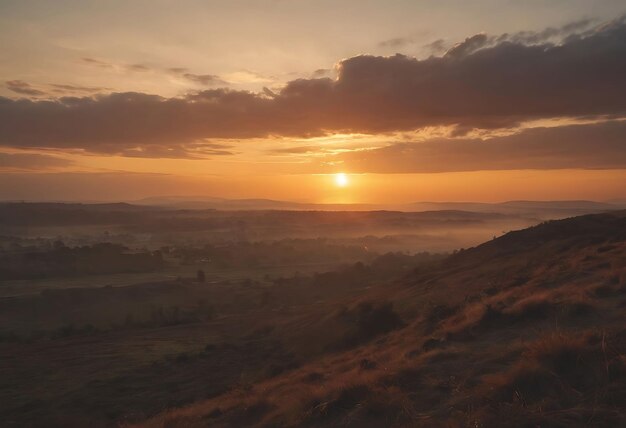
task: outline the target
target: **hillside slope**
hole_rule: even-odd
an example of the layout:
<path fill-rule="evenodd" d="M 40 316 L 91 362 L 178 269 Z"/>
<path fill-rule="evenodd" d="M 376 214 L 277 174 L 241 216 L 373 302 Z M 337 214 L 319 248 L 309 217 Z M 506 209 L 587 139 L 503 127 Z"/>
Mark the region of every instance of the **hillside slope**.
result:
<path fill-rule="evenodd" d="M 258 383 L 239 385 L 226 394 L 179 409 L 170 410 L 142 424 L 146 427 L 236 427 L 247 426 L 270 427 L 294 426 L 397 427 L 411 426 L 456 427 L 571 427 L 582 426 L 613 427 L 626 425 L 626 211 L 610 214 L 591 215 L 545 223 L 523 231 L 513 232 L 479 246 L 459 252 L 442 261 L 419 268 L 395 282 L 367 290 L 357 302 L 348 302 L 344 311 L 329 313 L 327 318 L 356 317 L 361 338 L 300 367 Z"/>

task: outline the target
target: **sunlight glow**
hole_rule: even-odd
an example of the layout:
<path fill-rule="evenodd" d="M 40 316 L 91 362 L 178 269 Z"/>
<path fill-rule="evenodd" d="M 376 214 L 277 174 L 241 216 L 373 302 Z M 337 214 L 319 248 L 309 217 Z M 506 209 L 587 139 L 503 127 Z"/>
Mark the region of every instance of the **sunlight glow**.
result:
<path fill-rule="evenodd" d="M 349 182 L 348 179 L 347 175 L 344 173 L 338 173 L 336 174 L 335 175 L 335 181 L 336 185 L 340 187 L 344 187 L 348 185 Z"/>

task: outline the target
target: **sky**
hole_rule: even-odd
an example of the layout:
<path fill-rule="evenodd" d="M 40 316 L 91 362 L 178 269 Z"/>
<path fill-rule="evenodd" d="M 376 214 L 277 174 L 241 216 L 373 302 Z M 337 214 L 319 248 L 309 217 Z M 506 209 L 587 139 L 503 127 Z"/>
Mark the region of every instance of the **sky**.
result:
<path fill-rule="evenodd" d="M 75 1 L 0 0 L 0 169 L 0 200 L 131 201 L 154 196 L 207 196 L 233 198 L 262 198 L 321 203 L 399 203 L 421 201 L 590 200 L 626 199 L 626 6 L 622 0 L 477 0 L 473 2 L 445 0 L 338 0 L 195 1 L 191 0 Z"/>

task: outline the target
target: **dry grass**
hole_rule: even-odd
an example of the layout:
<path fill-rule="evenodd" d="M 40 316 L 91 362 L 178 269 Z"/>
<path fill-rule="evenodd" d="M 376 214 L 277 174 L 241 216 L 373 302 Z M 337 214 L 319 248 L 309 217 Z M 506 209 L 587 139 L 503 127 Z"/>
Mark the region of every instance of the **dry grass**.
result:
<path fill-rule="evenodd" d="M 608 345 L 606 336 L 590 332 L 574 333 L 552 332 L 528 344 L 519 362 L 506 371 L 485 377 L 479 391 L 485 398 L 481 411 L 471 417 L 480 422 L 480 426 L 496 426 L 495 422 L 509 426 L 526 426 L 536 423 L 542 426 L 618 426 L 620 421 L 624 422 L 623 407 L 625 395 L 624 383 L 626 374 L 623 355 Z"/>

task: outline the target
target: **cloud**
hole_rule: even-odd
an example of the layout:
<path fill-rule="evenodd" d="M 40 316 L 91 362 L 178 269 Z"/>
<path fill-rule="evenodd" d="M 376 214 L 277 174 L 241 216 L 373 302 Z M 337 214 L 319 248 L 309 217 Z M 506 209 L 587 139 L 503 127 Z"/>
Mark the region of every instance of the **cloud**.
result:
<path fill-rule="evenodd" d="M 112 63 L 89 57 L 85 57 L 81 58 L 81 61 L 89 65 L 96 66 L 102 68 L 114 68 L 114 64 Z"/>
<path fill-rule="evenodd" d="M 201 142 L 201 143 L 177 145 L 147 145 L 125 148 L 110 147 L 108 151 L 128 157 L 155 158 L 166 158 L 205 159 L 212 156 L 233 156 L 234 152 L 224 149 L 232 146 L 207 143 Z"/>
<path fill-rule="evenodd" d="M 17 93 L 21 95 L 34 96 L 41 96 L 46 95 L 46 92 L 40 90 L 35 88 L 30 84 L 24 81 L 20 80 L 12 80 L 6 82 L 6 87 L 13 92 Z"/>
<path fill-rule="evenodd" d="M 308 145 L 306 146 L 300 146 L 279 148 L 268 150 L 268 153 L 273 154 L 301 154 L 316 153 L 327 152 L 327 150 L 318 146 Z"/>
<path fill-rule="evenodd" d="M 152 68 L 144 64 L 128 64 L 130 65 L 126 65 L 126 68 L 131 71 L 140 72 L 150 71 L 151 69 Z"/>
<path fill-rule="evenodd" d="M 187 80 L 194 83 L 199 84 L 203 86 L 217 86 L 224 87 L 230 84 L 224 80 L 217 75 L 211 74 L 196 74 L 189 72 L 188 68 L 180 67 L 171 67 L 164 70 L 168 73 Z"/>
<path fill-rule="evenodd" d="M 267 87 L 263 87 L 262 90 L 264 95 L 265 95 L 268 97 L 273 98 L 277 96 L 277 94 Z"/>
<path fill-rule="evenodd" d="M 496 137 L 485 140 L 462 138 L 438 138 L 424 142 L 406 143 L 399 143 L 376 149 L 349 152 L 327 157 L 324 162 L 341 162 L 349 172 L 390 173 L 428 173 L 491 170 L 546 169 L 567 169 L 571 168 L 594 169 L 615 169 L 626 168 L 626 121 L 610 121 L 601 123 L 544 128 L 530 128 L 510 136 Z"/>
<path fill-rule="evenodd" d="M 385 48 L 397 49 L 416 44 L 429 34 L 429 31 L 425 30 L 419 30 L 410 35 L 404 36 L 391 38 L 378 43 L 378 47 Z"/>
<path fill-rule="evenodd" d="M 189 73 L 182 73 L 183 77 L 193 82 L 198 83 L 205 86 L 224 86 L 229 84 L 223 80 L 216 75 L 207 74 L 201 75 Z"/>
<path fill-rule="evenodd" d="M 68 160 L 53 156 L 29 153 L 6 153 L 0 152 L 0 169 L 19 170 L 39 170 L 49 168 L 55 168 L 68 166 L 72 164 L 72 162 Z"/>
<path fill-rule="evenodd" d="M 549 27 L 540 31 L 522 31 L 514 33 L 506 33 L 498 36 L 488 35 L 484 33 L 479 33 L 467 38 L 453 47 L 458 47 L 457 51 L 452 51 L 452 54 L 467 53 L 472 52 L 480 48 L 496 44 L 500 42 L 509 41 L 514 43 L 529 44 L 536 44 L 546 42 L 551 40 L 558 41 L 568 37 L 586 31 L 595 21 L 591 19 L 585 18 L 580 20 L 567 23 L 559 27 Z M 379 47 L 386 48 L 400 49 L 418 43 L 422 38 L 409 36 L 392 38 L 379 43 Z M 431 54 L 439 54 L 444 53 L 447 49 L 447 44 L 445 40 L 440 38 L 422 46 Z"/>
<path fill-rule="evenodd" d="M 393 38 L 380 42 L 379 45 L 380 47 L 389 48 L 400 48 L 415 43 L 415 37 L 397 37 Z"/>
<path fill-rule="evenodd" d="M 322 68 L 314 71 L 311 76 L 313 77 L 311 78 L 321 78 L 330 76 L 332 73 L 332 69 L 328 69 Z"/>
<path fill-rule="evenodd" d="M 71 94 L 91 94 L 104 91 L 109 91 L 111 88 L 99 87 L 93 87 L 65 84 L 34 84 L 21 80 L 12 80 L 6 82 L 6 87 L 10 90 L 21 95 L 32 97 L 52 96 L 52 94 L 60 94 L 64 95 Z"/>
<path fill-rule="evenodd" d="M 261 73 L 255 71 L 249 70 L 240 70 L 235 72 L 227 73 L 222 77 L 228 82 L 236 84 L 263 83 L 268 83 L 276 81 L 276 76 L 265 75 Z"/>
<path fill-rule="evenodd" d="M 187 70 L 189 69 L 182 67 L 170 67 L 172 68 L 168 68 L 167 71 L 174 74 L 183 74 L 189 71 Z"/>
<path fill-rule="evenodd" d="M 447 50 L 446 45 L 446 41 L 443 39 L 437 39 L 425 45 L 424 46 L 425 49 L 431 54 L 435 55 L 440 54 L 446 51 Z"/>
<path fill-rule="evenodd" d="M 69 93 L 93 93 L 105 91 L 109 91 L 111 88 L 101 87 L 93 87 L 76 85 L 64 84 L 50 84 L 49 86 L 52 88 L 53 92 L 64 94 Z"/>
<path fill-rule="evenodd" d="M 188 68 L 182 67 L 174 67 L 164 68 L 152 66 L 140 63 L 132 64 L 118 64 L 93 58 L 85 57 L 80 60 L 90 65 L 102 68 L 121 70 L 122 71 L 136 73 L 150 72 L 174 75 L 194 83 L 204 86 L 227 86 L 228 82 L 213 74 L 196 74 L 189 72 Z"/>
<path fill-rule="evenodd" d="M 100 153 L 123 153 L 131 150 L 154 154 L 148 147 L 162 147 L 183 155 L 188 147 L 207 138 L 252 138 L 272 136 L 307 137 L 339 133 L 371 133 L 408 131 L 430 126 L 456 126 L 460 129 L 514 127 L 526 121 L 559 117 L 624 117 L 626 113 L 626 25 L 623 19 L 576 36 L 569 37 L 560 45 L 548 44 L 530 45 L 505 41 L 475 50 L 480 39 L 462 54 L 447 55 L 420 60 L 402 55 L 386 57 L 363 55 L 345 59 L 337 65 L 337 78 L 297 79 L 289 82 L 273 95 L 225 89 L 210 89 L 174 98 L 138 93 L 117 93 L 87 97 L 66 97 L 45 101 L 0 99 L 0 144 L 19 148 L 34 147 L 77 148 Z"/>
<path fill-rule="evenodd" d="M 101 68 L 108 69 L 115 69 L 128 71 L 133 72 L 144 72 L 151 71 L 153 67 L 143 64 L 139 63 L 131 64 L 121 64 L 109 61 L 88 57 L 84 57 L 80 59 L 85 64 Z"/>
<path fill-rule="evenodd" d="M 38 97 L 50 97 L 54 95 L 60 95 L 93 94 L 99 92 L 110 91 L 110 88 L 102 87 L 93 87 L 65 84 L 34 84 L 21 80 L 12 80 L 6 82 L 6 87 L 10 90 L 20 95 L 37 98 Z"/>
<path fill-rule="evenodd" d="M 565 39 L 578 36 L 584 30 L 592 24 L 593 20 L 589 19 L 583 19 L 578 21 L 568 23 L 560 27 L 549 27 L 541 31 L 523 31 L 511 34 L 506 33 L 499 36 L 488 35 L 484 33 L 479 33 L 472 36 L 468 37 L 462 42 L 456 44 L 446 52 L 446 56 L 457 57 L 464 56 L 473 53 L 482 48 L 493 46 L 499 43 L 509 42 L 517 44 L 530 45 L 545 43 L 552 40 L 557 41 L 562 41 Z M 443 47 L 443 40 L 433 42 L 437 47 Z"/>
<path fill-rule="evenodd" d="M 468 55 L 485 46 L 490 42 L 491 38 L 484 33 L 480 33 L 467 38 L 464 41 L 457 44 L 447 51 L 445 55 L 451 57 L 462 57 Z"/>
<path fill-rule="evenodd" d="M 568 23 L 560 27 L 549 27 L 541 31 L 536 32 L 530 31 L 523 31 L 511 34 L 505 34 L 498 37 L 497 40 L 502 41 L 507 40 L 515 43 L 534 44 L 541 43 L 553 39 L 562 39 L 579 33 L 589 28 L 594 22 L 594 20 L 585 18 L 580 20 Z"/>

